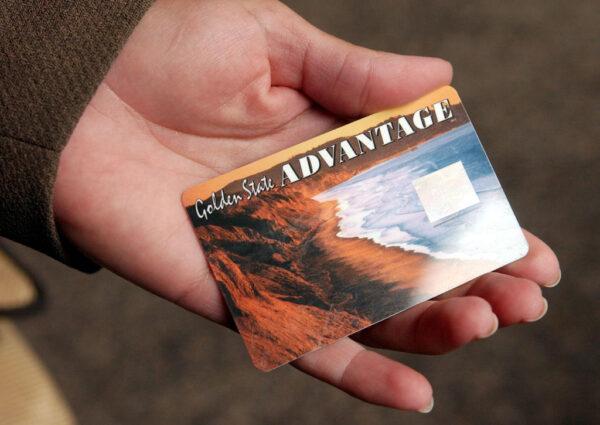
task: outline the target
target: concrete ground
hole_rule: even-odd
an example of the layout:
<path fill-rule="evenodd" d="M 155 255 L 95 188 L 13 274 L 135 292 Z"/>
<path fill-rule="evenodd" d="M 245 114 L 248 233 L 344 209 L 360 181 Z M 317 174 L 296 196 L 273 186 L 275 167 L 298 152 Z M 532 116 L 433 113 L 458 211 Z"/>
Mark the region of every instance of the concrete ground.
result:
<path fill-rule="evenodd" d="M 398 354 L 394 355 L 426 374 L 434 385 L 436 406 L 430 415 L 408 414 L 363 404 L 286 366 L 268 375 L 253 369 L 238 336 L 178 308 L 104 271 L 92 276 L 82 275 L 27 249 L 11 244 L 11 249 L 46 289 L 46 305 L 39 313 L 18 318 L 18 326 L 47 365 L 82 424 L 184 424 L 223 425 L 370 424 L 587 424 L 600 423 L 599 347 L 600 205 L 599 82 L 599 8 L 590 1 L 537 1 L 472 2 L 372 0 L 294 0 L 288 4 L 319 27 L 357 43 L 382 50 L 443 57 L 454 63 L 456 85 L 523 226 L 542 236 L 557 252 L 563 266 L 563 283 L 546 294 L 551 308 L 543 321 L 500 331 L 494 338 L 473 344 L 447 356 L 433 357 Z"/>

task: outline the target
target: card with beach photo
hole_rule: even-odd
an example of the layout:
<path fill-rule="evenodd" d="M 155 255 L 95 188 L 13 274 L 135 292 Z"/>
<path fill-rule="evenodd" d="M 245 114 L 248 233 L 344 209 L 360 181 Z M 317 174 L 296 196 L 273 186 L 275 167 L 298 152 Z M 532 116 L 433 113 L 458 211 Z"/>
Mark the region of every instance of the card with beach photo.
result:
<path fill-rule="evenodd" d="M 406 105 L 374 114 L 188 189 L 181 197 L 211 270 L 257 369 L 270 370 L 382 320 L 525 256 L 528 248 L 523 233 L 455 89 L 445 87 Z"/>

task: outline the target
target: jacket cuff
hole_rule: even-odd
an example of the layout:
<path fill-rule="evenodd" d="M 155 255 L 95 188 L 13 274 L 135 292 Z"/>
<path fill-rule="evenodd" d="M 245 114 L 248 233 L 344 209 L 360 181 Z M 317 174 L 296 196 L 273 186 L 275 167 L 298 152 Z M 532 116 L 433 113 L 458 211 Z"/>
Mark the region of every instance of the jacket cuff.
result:
<path fill-rule="evenodd" d="M 100 268 L 71 246 L 67 241 L 62 239 L 57 229 L 53 214 L 53 186 L 60 153 L 45 148 L 25 143 L 21 141 L 0 136 L 0 234 L 6 237 L 35 249 L 84 272 L 94 272 Z"/>
<path fill-rule="evenodd" d="M 89 271 L 98 268 L 62 240 L 57 230 L 52 211 L 52 193 L 60 152 L 68 140 L 79 118 L 126 40 L 152 2 L 148 0 L 118 0 L 107 2 L 92 0 L 61 0 L 49 2 L 0 1 L 0 26 L 2 33 L 0 40 L 0 234 L 41 251 L 80 270 Z"/>

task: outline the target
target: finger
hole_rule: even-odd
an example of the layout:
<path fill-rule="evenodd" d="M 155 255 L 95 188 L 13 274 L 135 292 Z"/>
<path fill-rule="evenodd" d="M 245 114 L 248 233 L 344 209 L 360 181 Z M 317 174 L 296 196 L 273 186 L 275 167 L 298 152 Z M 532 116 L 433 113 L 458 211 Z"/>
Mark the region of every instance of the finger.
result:
<path fill-rule="evenodd" d="M 295 361 L 293 365 L 311 376 L 328 383 L 353 396 L 370 403 L 403 410 L 418 410 L 423 411 L 430 410 L 433 404 L 432 389 L 429 383 L 425 377 L 412 369 L 402 364 L 374 352 L 367 350 L 359 344 L 345 337 L 331 345 L 310 353 Z"/>
<path fill-rule="evenodd" d="M 282 14 L 286 16 L 283 26 L 281 17 L 276 14 L 261 13 L 259 17 L 268 35 L 272 85 L 280 85 L 300 89 L 309 97 L 331 112 L 344 116 L 358 116 L 368 114 L 385 108 L 402 104 L 415 99 L 438 87 L 449 84 L 452 78 L 452 66 L 447 62 L 437 58 L 407 56 L 371 50 L 341 40 L 317 29 L 290 10 Z M 269 22 L 277 19 L 274 25 Z"/>
<path fill-rule="evenodd" d="M 555 254 L 545 243 L 535 236 L 523 229 L 523 231 L 529 245 L 529 249 L 527 255 L 521 259 L 498 269 L 497 272 L 511 276 L 526 279 L 548 288 L 556 286 L 560 281 L 561 277 L 561 273 L 559 264 Z M 444 299 L 463 296 L 470 293 L 470 290 L 482 277 L 470 281 L 439 296 L 435 299 Z"/>
<path fill-rule="evenodd" d="M 493 311 L 498 318 L 501 326 L 506 326 L 518 323 L 533 322 L 539 320 L 546 314 L 548 307 L 547 301 L 542 295 L 539 285 L 530 280 L 507 275 L 500 273 L 490 273 L 483 276 L 473 283 L 467 292 L 467 296 L 477 296 L 483 298 L 490 304 Z"/>
<path fill-rule="evenodd" d="M 555 286 L 560 282 L 561 274 L 559 263 L 557 258 L 552 249 L 541 240 L 527 231 L 523 230 L 529 246 L 528 254 L 523 258 L 499 269 L 498 271 L 506 274 L 531 280 L 545 287 L 551 287 Z"/>
<path fill-rule="evenodd" d="M 508 275 L 497 272 L 492 272 L 484 275 L 460 287 L 439 296 L 435 300 L 444 300 L 459 299 L 463 297 L 475 296 L 483 298 L 490 304 L 494 313 L 498 318 L 501 326 L 505 326 L 518 323 L 531 322 L 541 319 L 545 314 L 548 308 L 547 301 L 543 298 L 539 285 L 531 280 Z"/>
<path fill-rule="evenodd" d="M 307 49 L 304 63 L 303 78 L 303 91 L 312 99 L 334 113 L 346 116 L 357 116 L 369 114 L 385 108 L 402 104 L 415 99 L 439 87 L 450 83 L 452 76 L 452 68 L 448 62 L 435 58 L 407 56 L 375 51 L 353 45 L 321 32 L 316 32 Z"/>
<path fill-rule="evenodd" d="M 363 331 L 357 336 L 358 340 L 370 346 L 395 350 L 428 354 L 440 354 L 453 350 L 474 340 L 490 337 L 498 328 L 498 319 L 487 302 L 478 296 L 471 296 L 438 301 L 429 301 L 418 305 L 412 308 Z"/>

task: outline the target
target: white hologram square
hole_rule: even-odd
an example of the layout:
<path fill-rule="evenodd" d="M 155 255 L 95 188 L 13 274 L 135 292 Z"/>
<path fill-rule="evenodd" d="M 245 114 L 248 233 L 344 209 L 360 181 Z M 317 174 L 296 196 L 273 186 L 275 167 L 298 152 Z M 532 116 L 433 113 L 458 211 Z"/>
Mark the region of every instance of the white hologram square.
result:
<path fill-rule="evenodd" d="M 479 198 L 467 174 L 461 161 L 452 164 L 413 181 L 412 183 L 427 216 L 430 222 L 436 223 L 478 203 L 479 203 Z"/>

